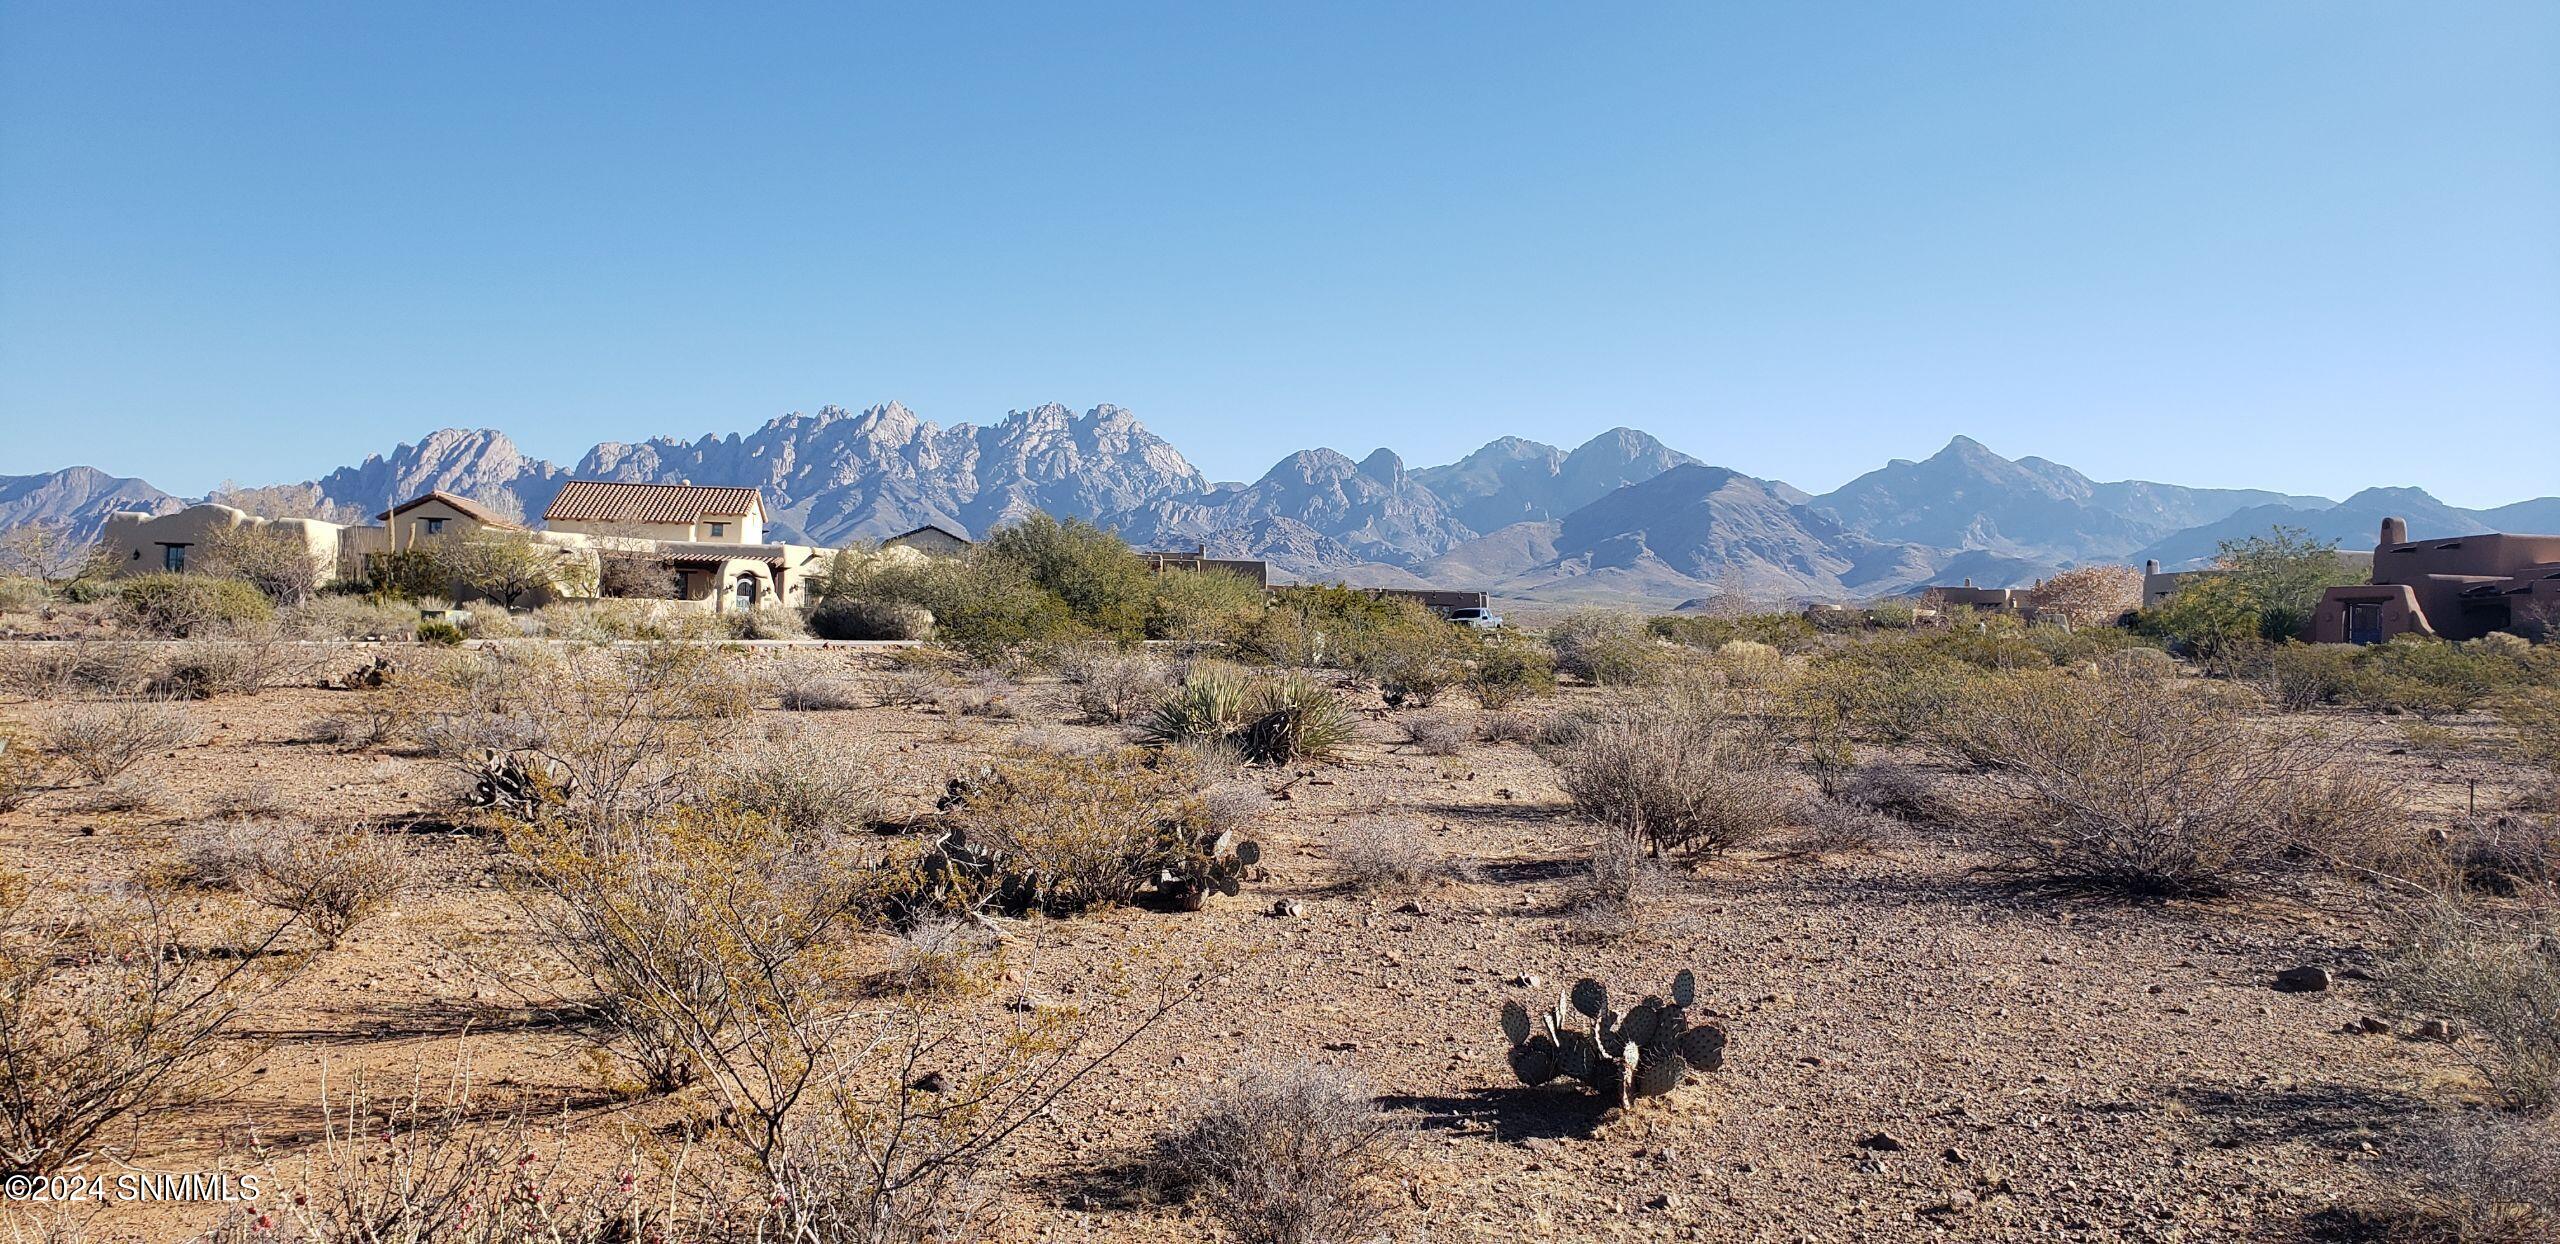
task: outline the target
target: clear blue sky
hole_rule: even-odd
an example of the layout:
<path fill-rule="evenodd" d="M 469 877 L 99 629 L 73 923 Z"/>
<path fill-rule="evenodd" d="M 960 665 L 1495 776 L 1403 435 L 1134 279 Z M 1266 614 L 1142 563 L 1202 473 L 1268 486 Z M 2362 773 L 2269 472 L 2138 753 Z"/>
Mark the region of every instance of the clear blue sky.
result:
<path fill-rule="evenodd" d="M 2415 483 L 2463 505 L 2560 492 L 2560 3 L 2361 2 L 1438 5 L 889 6 L 5 3 L 0 3 L 0 474 L 89 463 L 175 490 L 303 478 L 443 425 L 502 427 L 530 452 L 567 459 L 595 440 L 745 430 L 785 411 L 901 399 L 930 420 L 982 422 L 1043 401 L 1125 404 L 1217 478 L 1252 477 L 1294 448 L 1392 446 L 1420 466 L 1510 432 L 1569 445 L 1617 423 L 1642 427 L 1707 460 L 1818 489 L 1967 432 L 2007 455 L 2042 454 L 2099 475 L 2322 492 Z"/>

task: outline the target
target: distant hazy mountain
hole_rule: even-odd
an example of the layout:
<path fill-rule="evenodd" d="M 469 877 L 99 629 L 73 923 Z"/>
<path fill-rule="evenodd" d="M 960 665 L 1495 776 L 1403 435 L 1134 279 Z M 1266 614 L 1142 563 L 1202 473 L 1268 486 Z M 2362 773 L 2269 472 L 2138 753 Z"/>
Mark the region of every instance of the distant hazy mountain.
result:
<path fill-rule="evenodd" d="M 137 479 L 115 477 L 91 467 L 79 466 L 39 475 L 0 476 L 0 530 L 27 524 L 67 529 L 73 536 L 85 540 L 98 533 L 108 513 L 120 510 L 169 512 L 182 507 L 184 502 Z"/>
<path fill-rule="evenodd" d="M 1983 587 L 2020 584 L 2070 565 L 2156 558 L 2176 568 L 2210 557 L 2220 540 L 2291 524 L 2350 548 L 2369 547 L 2383 514 L 2404 516 L 2418 538 L 2480 530 L 2560 531 L 2560 497 L 2477 511 L 2450 508 L 2417 489 L 2370 489 L 2342 502 L 2247 489 L 2197 489 L 2144 481 L 2099 482 L 2043 458 L 2006 459 L 1964 436 L 1923 461 L 1896 460 L 1822 496 L 1702 463 L 1635 429 L 1616 428 L 1572 449 L 1505 436 L 1451 464 L 1410 470 L 1387 448 L 1359 460 L 1327 448 L 1292 453 L 1252 483 L 1213 483 L 1127 411 L 1105 404 L 1079 414 L 1052 403 L 981 425 L 935 426 L 895 402 L 855 412 L 833 406 L 775 419 L 749 433 L 597 444 L 570 468 L 525 455 L 498 430 L 446 429 L 308 482 L 245 491 L 260 509 L 364 516 L 432 488 L 540 514 L 568 478 L 760 487 L 777 536 L 828 544 L 894 534 L 930 521 L 974 537 L 1033 510 L 1099 521 L 1139 545 L 1266 558 L 1281 577 L 1482 587 L 1525 598 L 1641 597 L 1661 603 L 1739 592 L 1763 599 L 1861 597 L 1970 578 Z M 112 509 L 172 510 L 184 502 L 141 482 L 83 468 L 0 479 L 0 526 L 44 522 L 91 534 Z"/>
<path fill-rule="evenodd" d="M 1599 435 L 1569 453 L 1554 446 L 1515 437 L 1499 438 L 1454 464 L 1412 471 L 1413 478 L 1440 498 L 1453 518 L 1476 531 L 1489 532 L 1511 524 L 1557 519 L 1624 486 L 1644 482 L 1677 465 L 1695 463 L 1697 459 L 1670 449 L 1646 433 L 1621 427 Z"/>
<path fill-rule="evenodd" d="M 2330 501 L 2260 491 L 2192 489 L 2144 482 L 2097 483 L 2070 468 L 2038 458 L 2006 460 L 1970 438 L 1960 436 L 1924 462 L 1896 460 L 1812 501 L 1850 528 L 1872 536 L 1956 550 L 1983 550 L 2031 560 L 2084 561 L 2117 558 L 2179 530 L 2219 520 L 2245 507 L 2326 507 Z"/>

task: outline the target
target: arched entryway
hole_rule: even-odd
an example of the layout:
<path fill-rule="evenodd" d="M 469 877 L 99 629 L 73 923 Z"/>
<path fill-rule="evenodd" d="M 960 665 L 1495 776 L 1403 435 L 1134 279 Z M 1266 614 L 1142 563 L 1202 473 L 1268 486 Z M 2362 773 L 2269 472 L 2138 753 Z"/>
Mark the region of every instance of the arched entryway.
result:
<path fill-rule="evenodd" d="M 737 578 L 735 588 L 735 597 L 738 607 L 751 610 L 759 603 L 761 591 L 761 580 L 753 573 L 741 573 Z"/>

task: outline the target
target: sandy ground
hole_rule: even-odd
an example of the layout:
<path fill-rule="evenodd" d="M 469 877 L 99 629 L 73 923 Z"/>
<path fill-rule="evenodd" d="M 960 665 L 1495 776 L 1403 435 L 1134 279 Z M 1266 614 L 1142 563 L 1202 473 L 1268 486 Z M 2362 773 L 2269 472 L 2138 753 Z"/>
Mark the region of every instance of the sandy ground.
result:
<path fill-rule="evenodd" d="M 2471 1101 L 2478 1085 L 2447 1046 L 2348 1028 L 2384 1005 L 2362 974 L 2383 929 L 2376 891 L 2327 882 L 2277 902 L 2125 906 L 2040 896 L 2004 883 L 1960 840 L 1915 837 L 1878 854 L 1821 860 L 1759 852 L 1663 873 L 1631 930 L 1595 931 L 1561 901 L 1593 832 L 1567 816 L 1553 770 L 1523 745 L 1471 743 L 1456 757 L 1416 755 L 1374 720 L 1346 763 L 1297 778 L 1261 773 L 1266 878 L 1192 916 L 1133 910 L 1038 924 L 1027 986 L 1071 997 L 1089 966 L 1136 949 L 1224 964 L 1234 973 L 1206 999 L 1174 1014 L 1016 1142 L 1008 1154 L 1007 1239 L 1194 1240 L 1213 1230 L 1180 1208 L 1143 1203 L 1113 1177 L 1233 1065 L 1304 1060 L 1356 1070 L 1409 1131 L 1405 1212 L 1386 1226 L 1397 1240 L 2272 1240 L 2321 1238 L 2339 1209 L 2369 1198 L 2375 1147 L 2418 1116 Z M 438 829 L 456 780 L 427 759 L 395 751 L 348 753 L 312 740 L 311 723 L 352 693 L 299 688 L 194 704 L 206 741 L 150 762 L 167 806 L 139 813 L 89 813 L 72 789 L 0 818 L 0 852 L 50 885 L 85 885 L 131 873 L 194 818 L 241 805 L 399 825 L 431 881 L 256 1007 L 242 1035 L 272 1046 L 228 1100 L 146 1119 L 109 1137 L 115 1159 L 142 1169 L 243 1168 L 253 1139 L 289 1152 L 320 1128 L 322 1086 L 442 1076 L 464 1050 L 489 1108 L 565 1109 L 572 1133 L 604 1153 L 664 1122 L 673 1107 L 602 1094 L 574 1034 L 543 1023 L 539 982 L 482 838 Z M 1623 991 L 1658 992 L 1683 967 L 1732 1037 L 1724 1070 L 1670 1097 L 1605 1115 L 1578 1089 L 1523 1090 L 1506 1069 L 1495 1013 L 1506 997 L 1541 1005 L 1583 974 Z M 761 715 L 865 755 L 905 811 L 925 811 L 945 779 L 1020 733 L 1111 741 L 1114 729 L 1069 724 L 1056 687 L 1012 692 L 1015 719 L 948 718 L 917 707 Z M 1352 894 L 1325 850 L 1330 834 L 1367 817 L 1408 822 L 1465 875 L 1410 896 Z M 2390 720 L 2339 716 L 2432 817 L 2508 795 L 2495 764 L 2410 754 Z M 107 1214 L 91 1235 L 173 1239 L 205 1214 L 164 1210 Z M 2342 972 L 2326 993 L 2276 993 L 2273 974 L 2302 963 Z M 0 718 L 27 724 L 51 708 L 9 703 Z M 1270 914 L 1282 897 L 1305 903 L 1297 918 Z"/>

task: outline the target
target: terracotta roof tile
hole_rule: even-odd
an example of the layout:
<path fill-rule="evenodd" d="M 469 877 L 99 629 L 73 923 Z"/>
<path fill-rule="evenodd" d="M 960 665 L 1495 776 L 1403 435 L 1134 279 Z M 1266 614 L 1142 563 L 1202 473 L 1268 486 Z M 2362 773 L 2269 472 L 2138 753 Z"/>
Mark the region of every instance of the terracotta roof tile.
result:
<path fill-rule="evenodd" d="M 657 523 L 691 523 L 706 517 L 742 517 L 760 510 L 760 497 L 757 489 L 625 483 L 575 479 L 565 484 L 545 512 L 545 521 Z"/>

